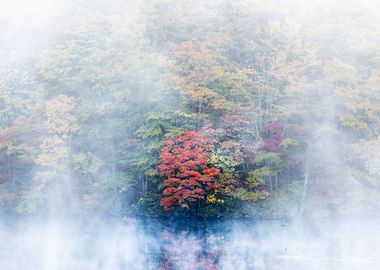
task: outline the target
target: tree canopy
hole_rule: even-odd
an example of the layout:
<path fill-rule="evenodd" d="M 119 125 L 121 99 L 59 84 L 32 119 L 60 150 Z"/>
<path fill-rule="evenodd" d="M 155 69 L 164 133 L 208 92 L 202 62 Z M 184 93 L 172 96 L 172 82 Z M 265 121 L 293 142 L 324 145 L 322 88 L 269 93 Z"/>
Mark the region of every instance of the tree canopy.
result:
<path fill-rule="evenodd" d="M 380 135 L 380 57 L 378 36 L 377 16 L 364 7 L 356 12 L 367 15 L 366 20 L 347 11 L 338 12 L 334 28 L 328 14 L 319 13 L 319 18 L 306 18 L 289 7 L 274 6 L 256 1 L 250 5 L 243 1 L 136 1 L 132 3 L 113 1 L 106 5 L 86 0 L 70 2 L 53 36 L 40 37 L 41 49 L 33 48 L 33 56 L 21 61 L 13 60 L 6 30 L 0 30 L 0 38 L 5 42 L 0 51 L 6 56 L 0 65 L 0 208 L 3 212 L 16 213 L 55 211 L 82 211 L 88 213 L 98 212 L 113 215 L 142 215 L 162 217 L 176 213 L 206 217 L 237 216 L 288 216 L 299 214 L 329 215 L 379 210 L 380 188 L 380 172 L 376 164 L 379 159 Z M 32 35 L 39 29 L 25 27 L 25 31 Z"/>

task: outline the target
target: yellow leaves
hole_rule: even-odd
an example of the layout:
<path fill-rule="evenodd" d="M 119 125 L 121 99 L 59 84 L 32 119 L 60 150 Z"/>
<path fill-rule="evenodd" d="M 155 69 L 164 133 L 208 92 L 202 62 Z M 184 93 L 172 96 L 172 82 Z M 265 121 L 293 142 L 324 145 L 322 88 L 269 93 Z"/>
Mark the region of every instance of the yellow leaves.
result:
<path fill-rule="evenodd" d="M 196 89 L 195 89 L 192 95 L 191 96 L 192 98 L 197 99 L 207 100 L 210 99 L 217 97 L 217 94 L 215 92 L 208 88 L 204 87 L 200 87 Z"/>
<path fill-rule="evenodd" d="M 207 196 L 207 198 L 206 202 L 209 203 L 216 203 L 216 199 L 214 194 L 212 195 Z"/>
<path fill-rule="evenodd" d="M 288 138 L 284 139 L 281 143 L 280 146 L 285 149 L 293 149 L 297 147 L 298 147 L 299 143 L 295 140 L 290 138 Z"/>
<path fill-rule="evenodd" d="M 346 71 L 342 76 L 344 76 L 339 80 L 346 80 L 337 84 L 335 92 L 340 99 L 345 112 L 340 115 L 340 120 L 342 125 L 355 131 L 364 134 L 369 137 L 374 136 L 378 133 L 378 129 L 380 122 L 380 95 L 378 90 L 379 72 L 380 71 L 376 70 L 372 72 L 372 76 L 367 81 L 358 81 L 350 82 L 350 78 L 355 75 L 348 75 L 354 72 L 350 73 Z M 342 65 L 348 65 L 338 61 Z M 357 79 L 355 76 L 352 80 Z"/>
<path fill-rule="evenodd" d="M 336 58 L 334 58 L 334 59 L 328 62 L 325 67 L 325 73 L 327 77 L 328 80 L 333 83 L 355 84 L 358 80 L 358 76 L 357 71 L 355 67 L 344 62 Z"/>
<path fill-rule="evenodd" d="M 234 108 L 235 103 L 229 102 L 222 98 L 217 98 L 219 99 L 214 100 L 211 105 L 212 105 L 212 108 L 216 110 L 226 110 Z"/>
<path fill-rule="evenodd" d="M 89 152 L 79 152 L 78 154 L 72 155 L 72 159 L 74 164 L 74 168 L 84 174 L 91 174 L 93 175 L 98 174 L 101 169 L 104 165 L 104 162 L 103 162 L 96 156 Z"/>
<path fill-rule="evenodd" d="M 36 161 L 40 165 L 45 166 L 57 170 L 63 170 L 67 164 L 67 160 L 69 157 L 69 150 L 65 143 L 63 139 L 57 136 L 49 137 L 44 139 L 40 145 L 40 153 Z"/>
<path fill-rule="evenodd" d="M 56 174 L 64 172 L 67 168 L 70 155 L 70 149 L 67 141 L 71 138 L 72 134 L 79 130 L 79 126 L 77 125 L 77 121 L 73 113 L 75 106 L 74 98 L 66 95 L 59 95 L 54 97 L 46 102 L 46 120 L 44 124 L 44 127 L 48 135 L 41 140 L 40 147 L 40 152 L 36 160 L 36 163 L 52 172 L 51 173 Z M 46 174 L 45 177 L 49 177 Z"/>
<path fill-rule="evenodd" d="M 79 127 L 76 122 L 77 122 L 76 118 L 74 117 L 72 113 L 75 107 L 74 98 L 66 95 L 59 95 L 46 102 L 46 111 L 47 119 L 45 123 L 45 127 L 50 134 L 60 134 L 64 138 L 70 137 L 72 133 L 74 133 L 79 130 Z"/>
<path fill-rule="evenodd" d="M 237 197 L 244 201 L 249 201 L 253 202 L 266 199 L 266 198 L 270 196 L 270 195 L 268 192 L 264 191 L 249 191 L 243 188 L 238 188 L 236 194 Z"/>
<path fill-rule="evenodd" d="M 346 127 L 348 127 L 354 130 L 363 130 L 368 128 L 368 124 L 355 117 L 348 115 L 342 115 L 340 118 L 341 123 Z"/>
<path fill-rule="evenodd" d="M 224 204 L 225 201 L 222 199 L 220 199 L 216 198 L 216 194 L 215 193 L 211 195 L 208 195 L 206 201 L 209 204 L 214 204 L 218 203 L 220 204 Z"/>

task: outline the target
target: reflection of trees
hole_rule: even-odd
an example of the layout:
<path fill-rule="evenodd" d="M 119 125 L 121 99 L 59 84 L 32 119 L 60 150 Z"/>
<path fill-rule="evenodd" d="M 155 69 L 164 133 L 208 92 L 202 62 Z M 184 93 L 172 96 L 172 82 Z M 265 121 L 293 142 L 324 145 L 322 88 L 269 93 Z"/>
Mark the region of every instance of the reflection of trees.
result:
<path fill-rule="evenodd" d="M 172 270 L 176 269 L 187 270 L 218 270 L 217 262 L 221 252 L 215 247 L 211 245 L 206 237 L 200 236 L 197 237 L 189 232 L 187 229 L 179 232 L 170 232 L 165 230 L 160 234 L 161 244 L 161 250 L 162 254 L 160 265 L 160 270 Z"/>

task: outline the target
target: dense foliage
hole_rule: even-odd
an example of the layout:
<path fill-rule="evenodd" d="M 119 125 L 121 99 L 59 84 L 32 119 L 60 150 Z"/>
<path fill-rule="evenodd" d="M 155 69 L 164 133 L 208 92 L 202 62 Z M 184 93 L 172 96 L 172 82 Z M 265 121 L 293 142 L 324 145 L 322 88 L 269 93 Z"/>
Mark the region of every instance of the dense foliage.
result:
<path fill-rule="evenodd" d="M 161 200 L 161 204 L 165 210 L 172 210 L 175 206 L 179 206 L 183 208 L 189 208 L 189 203 L 199 201 L 205 197 L 205 195 L 218 191 L 219 187 L 216 178 L 219 174 L 219 169 L 208 166 L 209 160 L 209 154 L 210 142 L 207 138 L 196 132 L 185 131 L 182 136 L 178 137 L 174 140 L 169 140 L 165 142 L 166 146 L 163 149 L 160 155 L 160 165 L 158 166 L 161 176 L 168 178 L 164 180 L 165 187 L 163 191 L 164 198 Z"/>
<path fill-rule="evenodd" d="M 379 152 L 380 148 L 380 70 L 379 35 L 369 34 L 378 30 L 378 17 L 367 10 L 356 10 L 368 15 L 365 24 L 361 16 L 340 12 L 333 28 L 328 14 L 316 19 L 303 17 L 294 10 L 257 3 L 248 4 L 243 1 L 171 1 L 138 1 L 132 4 L 111 1 L 106 5 L 89 1 L 73 1 L 67 12 L 56 20 L 58 28 L 50 38 L 41 37 L 42 46 L 24 61 L 15 60 L 6 43 L 6 31 L 0 30 L 4 43 L 1 49 L 4 59 L 0 66 L 0 206 L 3 212 L 75 211 L 108 213 L 114 215 L 136 214 L 154 216 L 167 216 L 174 213 L 207 217 L 234 216 L 288 216 L 315 212 L 319 215 L 340 214 L 379 210 L 380 188 Z M 24 31 L 31 35 L 39 31 L 24 25 Z"/>

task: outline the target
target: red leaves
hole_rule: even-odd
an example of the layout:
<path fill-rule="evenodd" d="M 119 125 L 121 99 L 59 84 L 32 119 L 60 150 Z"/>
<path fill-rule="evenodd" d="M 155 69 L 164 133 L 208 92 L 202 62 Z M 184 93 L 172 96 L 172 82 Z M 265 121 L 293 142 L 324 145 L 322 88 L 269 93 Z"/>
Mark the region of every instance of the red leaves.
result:
<path fill-rule="evenodd" d="M 199 178 L 201 177 L 201 174 L 200 173 L 196 171 L 184 170 L 183 173 L 185 176 Z"/>
<path fill-rule="evenodd" d="M 274 121 L 276 122 L 271 122 L 267 124 L 264 128 L 264 132 L 267 133 L 267 137 L 264 141 L 263 149 L 269 152 L 273 152 L 277 153 L 281 151 L 280 143 L 281 144 L 283 140 L 283 129 L 284 127 L 282 123 L 278 121 Z"/>
<path fill-rule="evenodd" d="M 10 192 L 12 193 L 7 193 L 0 195 L 0 202 L 5 201 L 7 201 L 15 199 L 19 197 L 20 195 L 21 197 L 21 192 Z"/>
<path fill-rule="evenodd" d="M 178 206 L 185 208 L 189 208 L 189 202 L 193 202 L 199 199 L 203 199 L 207 193 L 218 187 L 215 180 L 218 176 L 220 172 L 218 168 L 208 168 L 208 160 L 210 153 L 210 148 L 212 145 L 212 140 L 199 132 L 195 131 L 187 131 L 181 136 L 177 137 L 173 140 L 169 140 L 165 141 L 165 145 L 160 155 L 161 160 L 158 168 L 161 176 L 168 177 L 164 181 L 165 188 L 163 192 L 164 198 L 160 201 L 163 208 L 168 211 Z"/>
<path fill-rule="evenodd" d="M 177 178 L 169 178 L 165 180 L 164 179 L 164 183 L 169 186 L 172 185 L 179 184 L 182 182 Z"/>
<path fill-rule="evenodd" d="M 167 188 L 163 191 L 164 196 L 165 195 L 170 195 L 174 193 L 176 193 L 177 189 L 173 187 L 169 187 Z"/>
<path fill-rule="evenodd" d="M 170 209 L 174 207 L 176 204 L 176 200 L 175 200 L 172 198 L 163 198 L 161 201 L 161 205 L 165 205 L 164 209 L 165 208 L 166 210 L 166 208 Z"/>
<path fill-rule="evenodd" d="M 11 140 L 12 134 L 11 130 L 9 129 L 5 129 L 5 133 L 4 131 L 3 134 L 0 134 L 0 144 L 5 143 Z"/>

